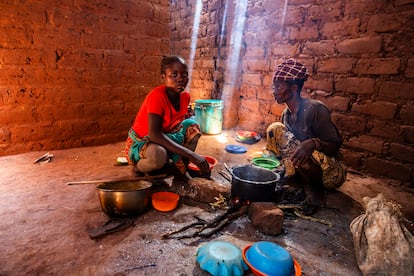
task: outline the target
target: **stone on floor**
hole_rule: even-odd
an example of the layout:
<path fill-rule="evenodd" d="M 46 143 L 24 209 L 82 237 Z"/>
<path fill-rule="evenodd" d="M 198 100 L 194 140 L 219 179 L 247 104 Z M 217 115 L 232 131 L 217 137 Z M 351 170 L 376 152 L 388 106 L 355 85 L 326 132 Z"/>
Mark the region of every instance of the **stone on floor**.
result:
<path fill-rule="evenodd" d="M 248 216 L 253 226 L 263 234 L 272 235 L 279 235 L 282 231 L 283 222 L 284 218 L 284 214 L 282 210 L 278 208 L 276 203 L 268 202 L 252 202 L 249 206 Z"/>

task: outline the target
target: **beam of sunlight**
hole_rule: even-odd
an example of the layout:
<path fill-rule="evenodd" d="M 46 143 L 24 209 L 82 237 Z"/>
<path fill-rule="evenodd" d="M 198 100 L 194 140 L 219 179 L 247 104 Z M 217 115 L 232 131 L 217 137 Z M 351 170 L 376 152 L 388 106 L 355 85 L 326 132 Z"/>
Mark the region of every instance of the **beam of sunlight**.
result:
<path fill-rule="evenodd" d="M 218 48 L 217 53 L 217 65 L 219 65 L 221 60 L 221 48 L 223 44 L 223 37 L 224 37 L 227 20 L 228 12 L 228 1 L 225 1 L 225 8 L 223 13 L 223 17 L 220 29 L 219 38 Z M 214 76 L 213 83 L 216 83 L 217 81 L 217 75 L 215 74 Z M 216 67 L 215 69 L 217 69 Z"/>
<path fill-rule="evenodd" d="M 237 1 L 234 19 L 232 26 L 229 47 L 229 55 L 227 59 L 226 68 L 229 78 L 228 82 L 232 87 L 235 83 L 238 70 L 237 71 L 237 66 L 240 62 L 239 59 L 242 40 L 244 29 L 246 17 L 247 4 L 248 0 L 241 0 Z"/>
<path fill-rule="evenodd" d="M 239 73 L 238 66 L 240 62 L 239 58 L 242 44 L 242 40 L 244 31 L 246 18 L 247 4 L 248 0 L 241 0 L 236 2 L 234 16 L 231 28 L 230 40 L 227 44 L 228 53 L 226 63 L 224 70 L 224 75 L 225 77 L 222 89 L 221 98 L 224 103 L 224 110 L 229 107 L 231 108 L 237 106 L 238 106 L 238 98 L 233 95 L 234 91 L 238 88 L 237 79 L 239 77 Z M 226 0 L 226 10 L 227 8 L 227 2 L 232 0 Z M 224 32 L 224 28 L 222 28 L 221 32 Z M 226 14 L 229 11 L 225 10 Z"/>
<path fill-rule="evenodd" d="M 226 104 L 228 106 L 233 106 L 233 104 L 231 103 L 237 76 L 238 72 L 237 67 L 240 61 L 239 60 L 240 53 L 242 40 L 246 17 L 247 4 L 247 0 L 237 1 L 235 8 L 235 15 L 232 24 L 230 39 L 230 41 L 227 46 L 229 51 L 225 68 L 225 76 L 228 76 L 228 79 L 224 81 L 223 87 L 222 98 L 224 100 L 231 101 Z"/>
<path fill-rule="evenodd" d="M 290 0 L 285 0 L 283 10 L 281 22 L 280 31 L 280 37 L 282 34 L 283 28 L 285 20 L 286 13 L 287 9 L 288 1 Z"/>
<path fill-rule="evenodd" d="M 221 133 L 217 135 L 216 134 L 215 138 L 217 142 L 218 143 L 225 144 L 229 143 L 228 135 L 225 133 Z"/>
<path fill-rule="evenodd" d="M 202 5 L 202 0 L 197 0 L 195 10 L 191 40 L 191 45 L 189 61 L 189 81 L 187 87 L 191 87 L 192 71 L 193 73 L 194 61 L 195 53 L 197 48 L 198 32 L 199 30 L 200 20 L 202 9 L 203 3 Z"/>
<path fill-rule="evenodd" d="M 225 6 L 224 12 L 223 15 L 223 20 L 220 28 L 219 41 L 219 48 L 221 47 L 225 31 L 226 21 L 227 21 L 228 5 L 228 1 L 226 1 Z M 219 53 L 220 55 L 220 52 Z"/>
<path fill-rule="evenodd" d="M 223 131 L 222 133 L 215 135 L 214 136 L 214 143 L 216 146 L 220 144 L 223 150 L 221 151 L 215 152 L 215 156 L 213 156 L 219 160 L 227 160 L 228 158 L 228 154 L 225 149 L 226 146 L 230 144 L 235 144 L 240 145 L 239 143 L 235 143 L 233 135 L 234 135 L 233 131 Z M 261 147 L 257 147 L 257 145 L 252 145 L 244 144 L 240 146 L 244 146 L 247 148 L 247 152 L 245 154 L 241 155 L 248 160 L 250 160 L 256 157 L 263 157 L 263 148 Z"/>

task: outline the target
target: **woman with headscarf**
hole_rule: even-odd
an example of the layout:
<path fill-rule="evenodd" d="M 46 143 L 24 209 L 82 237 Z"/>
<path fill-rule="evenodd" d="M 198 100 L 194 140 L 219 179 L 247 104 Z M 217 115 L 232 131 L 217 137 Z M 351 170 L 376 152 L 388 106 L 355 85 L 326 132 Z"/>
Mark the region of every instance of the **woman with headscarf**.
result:
<path fill-rule="evenodd" d="M 330 189 L 337 188 L 346 180 L 346 169 L 338 160 L 340 148 L 342 141 L 338 131 L 332 120 L 328 108 L 320 101 L 301 97 L 301 90 L 308 76 L 307 67 L 293 59 L 288 59 L 277 66 L 276 70 L 273 76 L 273 95 L 278 104 L 286 103 L 286 109 L 282 112 L 281 122 L 272 123 L 267 129 L 267 140 L 266 149 L 281 159 L 285 169 L 285 177 L 289 179 L 296 175 L 303 184 L 306 195 L 305 203 L 308 213 L 313 213 L 323 202 L 324 188 Z"/>

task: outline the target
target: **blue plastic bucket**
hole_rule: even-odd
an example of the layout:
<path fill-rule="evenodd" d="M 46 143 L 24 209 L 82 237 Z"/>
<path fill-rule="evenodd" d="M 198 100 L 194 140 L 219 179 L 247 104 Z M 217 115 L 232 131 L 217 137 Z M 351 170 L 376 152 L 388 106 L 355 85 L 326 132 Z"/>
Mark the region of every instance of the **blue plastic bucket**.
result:
<path fill-rule="evenodd" d="M 223 101 L 221 100 L 209 99 L 203 100 L 196 100 L 194 108 L 195 110 L 195 117 L 196 121 L 200 124 L 201 132 L 207 134 L 218 134 L 222 132 L 222 117 Z"/>

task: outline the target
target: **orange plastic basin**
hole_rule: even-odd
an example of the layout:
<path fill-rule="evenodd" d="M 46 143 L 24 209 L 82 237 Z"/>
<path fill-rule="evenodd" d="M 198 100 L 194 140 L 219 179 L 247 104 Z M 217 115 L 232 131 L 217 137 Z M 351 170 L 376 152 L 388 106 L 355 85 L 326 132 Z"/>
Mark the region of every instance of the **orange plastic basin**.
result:
<path fill-rule="evenodd" d="M 168 212 L 173 210 L 177 207 L 180 197 L 178 194 L 171 192 L 156 192 L 151 195 L 152 200 L 152 206 L 157 210 L 163 212 Z"/>
<path fill-rule="evenodd" d="M 211 156 L 209 156 L 203 155 L 203 156 L 207 161 L 209 164 L 210 170 L 218 164 L 218 160 L 215 158 Z M 191 162 L 188 165 L 188 169 L 195 171 L 199 171 L 199 169 L 196 165 Z"/>
<path fill-rule="evenodd" d="M 242 251 L 242 257 L 244 261 L 255 276 L 265 276 L 268 274 L 265 274 L 257 269 L 247 260 L 246 256 L 246 252 L 251 246 L 252 245 L 247 245 Z M 294 276 L 301 276 L 302 273 L 301 268 L 298 262 L 294 259 L 293 258 L 295 272 Z"/>

